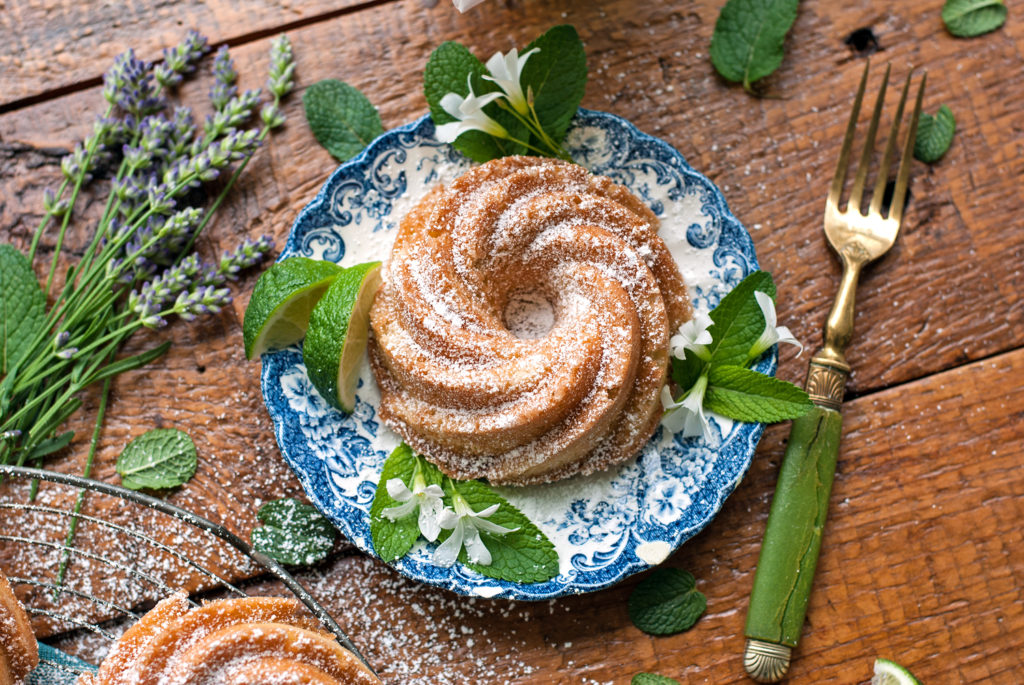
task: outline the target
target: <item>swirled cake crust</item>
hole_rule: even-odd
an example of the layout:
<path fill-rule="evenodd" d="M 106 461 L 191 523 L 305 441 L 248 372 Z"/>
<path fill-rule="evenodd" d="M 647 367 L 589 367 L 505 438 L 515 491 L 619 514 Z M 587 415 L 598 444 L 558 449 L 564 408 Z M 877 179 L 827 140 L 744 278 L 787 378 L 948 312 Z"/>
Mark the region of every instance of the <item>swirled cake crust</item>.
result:
<path fill-rule="evenodd" d="M 469 170 L 448 186 L 432 189 L 402 221 L 371 312 L 371 363 L 382 395 L 379 417 L 444 472 L 459 479 L 484 478 L 495 484 L 531 484 L 600 470 L 634 456 L 655 430 L 661 413 L 659 393 L 667 378 L 669 333 L 690 318 L 690 306 L 681 274 L 658 233 L 656 215 L 626 188 L 574 164 L 532 157 L 505 157 Z"/>

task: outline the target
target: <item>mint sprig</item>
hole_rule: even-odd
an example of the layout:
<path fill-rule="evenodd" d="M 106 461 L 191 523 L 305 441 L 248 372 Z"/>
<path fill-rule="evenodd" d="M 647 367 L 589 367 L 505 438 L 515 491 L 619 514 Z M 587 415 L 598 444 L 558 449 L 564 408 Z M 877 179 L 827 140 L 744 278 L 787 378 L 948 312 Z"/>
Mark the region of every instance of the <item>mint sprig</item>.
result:
<path fill-rule="evenodd" d="M 303 94 L 303 103 L 307 120 L 316 140 L 337 160 L 343 162 L 357 155 L 375 138 L 384 132 L 378 111 L 364 94 L 349 84 L 335 79 L 326 79 L 313 84 Z"/>
<path fill-rule="evenodd" d="M 959 37 L 973 37 L 996 30 L 1004 24 L 1007 16 L 1007 7 L 1002 0 L 947 0 L 943 7 L 941 16 L 948 31 L 953 35 Z"/>
<path fill-rule="evenodd" d="M 255 549 L 286 565 L 307 565 L 315 563 L 326 557 L 333 547 L 337 532 L 333 525 L 314 507 L 293 498 L 283 498 L 263 504 L 257 512 L 257 517 L 263 525 L 254 529 L 251 534 L 251 542 Z"/>
<path fill-rule="evenodd" d="M 37 334 L 41 333 L 44 326 L 46 299 L 33 270 L 30 260 L 14 247 L 7 244 L 0 244 L 0 375 L 6 375 L 28 350 Z"/>
<path fill-rule="evenodd" d="M 670 412 L 682 412 L 674 416 L 666 416 L 666 426 L 671 430 L 682 430 L 685 436 L 700 433 L 702 428 L 705 439 L 711 436 L 708 422 L 703 413 L 704 409 L 739 421 L 772 422 L 803 416 L 813 406 L 806 392 L 793 384 L 755 372 L 747 367 L 758 359 L 772 341 L 796 342 L 784 327 L 775 327 L 774 299 L 775 285 L 769 272 L 758 271 L 749 275 L 723 298 L 709 315 L 710 321 L 705 334 L 712 338 L 709 344 L 696 344 L 696 337 L 690 337 L 683 346 L 683 358 L 672 356 L 671 378 L 681 392 L 678 401 L 669 406 Z M 686 325 L 699 325 L 699 319 Z"/>
<path fill-rule="evenodd" d="M 121 478 L 122 486 L 131 489 L 162 489 L 176 487 L 185 483 L 194 475 L 197 465 L 197 455 L 195 446 L 191 438 L 185 433 L 176 429 L 152 429 L 130 441 L 118 458 L 115 467 Z"/>
<path fill-rule="evenodd" d="M 633 676 L 629 685 L 680 685 L 678 680 L 657 674 L 642 672 Z"/>
<path fill-rule="evenodd" d="M 729 0 L 722 9 L 715 25 L 710 47 L 710 55 L 712 63 L 719 74 L 729 81 L 741 83 L 746 91 L 753 93 L 753 83 L 773 73 L 782 63 L 784 56 L 784 40 L 797 16 L 798 0 Z"/>
<path fill-rule="evenodd" d="M 572 160 L 562 146 L 562 141 L 583 97 L 587 75 L 585 49 L 575 29 L 567 24 L 554 27 L 532 42 L 522 52 L 496 53 L 484 64 L 464 46 L 452 41 L 443 42 L 431 55 L 424 70 L 424 91 L 440 140 L 450 142 L 471 159 L 480 162 L 516 154 L 534 154 Z"/>
<path fill-rule="evenodd" d="M 439 519 L 446 522 L 457 519 L 457 514 L 467 509 L 484 521 L 479 528 L 464 520 L 460 534 L 467 538 L 477 533 L 490 558 L 489 563 L 479 563 L 470 559 L 468 542 L 458 538 L 457 561 L 486 576 L 517 583 L 545 582 L 559 573 L 559 560 L 554 546 L 540 529 L 496 491 L 482 481 L 456 481 L 449 478 L 403 443 L 392 452 L 384 463 L 370 513 L 371 538 L 376 552 L 383 561 L 390 562 L 405 556 L 422 536 L 418 508 L 412 508 L 405 516 L 395 519 L 388 515 L 386 510 L 396 508 L 401 504 L 388 493 L 388 482 L 397 478 L 414 494 L 418 488 L 440 485 L 443 490 L 444 509 Z M 438 547 L 448 541 L 456 532 L 456 525 L 450 525 L 435 539 Z M 449 561 L 457 559 L 454 550 Z M 411 497 L 409 491 L 399 497 Z"/>
<path fill-rule="evenodd" d="M 952 142 L 956 127 L 954 115 L 948 106 L 942 105 L 934 116 L 923 112 L 920 115 L 914 148 L 914 157 L 925 163 L 935 163 L 946 153 Z"/>
<path fill-rule="evenodd" d="M 654 570 L 650 575 L 638 584 L 629 597 L 628 608 L 630 619 L 639 630 L 654 635 L 670 635 L 687 630 L 693 626 L 706 609 L 706 597 L 696 589 L 695 577 L 687 571 L 678 568 L 666 567 Z"/>

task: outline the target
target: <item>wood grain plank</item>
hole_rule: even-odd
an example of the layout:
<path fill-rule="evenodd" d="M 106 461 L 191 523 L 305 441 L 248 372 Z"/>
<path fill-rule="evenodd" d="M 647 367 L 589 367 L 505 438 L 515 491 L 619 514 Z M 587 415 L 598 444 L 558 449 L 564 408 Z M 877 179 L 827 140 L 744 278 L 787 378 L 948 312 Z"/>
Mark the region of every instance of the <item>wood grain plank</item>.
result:
<path fill-rule="evenodd" d="M 247 0 L 240 2 L 225 0 L 189 0 L 171 3 L 154 0 L 133 0 L 129 2 L 84 2 L 12 0 L 3 4 L 0 14 L 0 103 L 0 111 L 13 107 L 20 101 L 32 101 L 50 93 L 73 89 L 83 83 L 100 79 L 114 57 L 132 47 L 139 57 L 150 61 L 162 58 L 162 50 L 178 43 L 186 30 L 195 28 L 209 38 L 211 45 L 240 42 L 283 26 L 300 25 L 322 16 L 335 16 L 347 9 L 366 4 L 367 0 L 318 0 L 298 2 L 291 1 Z"/>
<path fill-rule="evenodd" d="M 1024 371 L 1024 351 L 1020 350 L 851 401 L 844 408 L 844 435 L 819 568 L 801 646 L 797 650 L 789 682 L 866 683 L 875 657 L 891 658 L 909 667 L 922 682 L 1016 684 L 1024 666 L 1024 543 L 1019 523 L 1024 517 L 1024 387 L 1017 380 Z M 627 598 L 643 574 L 604 592 L 537 603 L 469 599 L 407 581 L 380 562 L 358 555 L 342 557 L 299 578 L 330 611 L 389 683 L 623 683 L 639 671 L 655 671 L 687 683 L 745 683 L 741 659 L 746 608 L 773 487 L 787 432 L 785 426 L 773 426 L 764 435 L 750 472 L 713 522 L 665 563 L 692 571 L 708 600 L 708 612 L 691 631 L 670 637 L 649 637 L 630 625 Z"/>

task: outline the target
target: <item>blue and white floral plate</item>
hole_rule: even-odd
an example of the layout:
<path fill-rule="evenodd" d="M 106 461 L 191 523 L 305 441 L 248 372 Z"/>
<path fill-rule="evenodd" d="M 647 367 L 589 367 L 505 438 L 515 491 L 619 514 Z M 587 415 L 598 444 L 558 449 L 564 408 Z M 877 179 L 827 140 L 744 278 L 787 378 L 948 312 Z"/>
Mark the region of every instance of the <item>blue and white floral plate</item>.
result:
<path fill-rule="evenodd" d="M 486 578 L 465 567 L 440 568 L 430 564 L 430 549 L 421 544 L 393 566 L 412 579 L 468 595 L 536 600 L 599 590 L 658 563 L 707 525 L 746 472 L 763 427 L 711 416 L 713 439 L 682 438 L 660 429 L 636 458 L 608 472 L 525 488 L 501 488 L 502 493 L 533 520 L 554 543 L 560 558 L 560 575 L 544 584 L 518 584 Z M 666 143 L 638 131 L 631 123 L 614 115 L 580 109 L 567 136 L 567 147 L 576 161 L 623 184 L 644 199 L 662 219 L 661 235 L 678 261 L 696 308 L 705 312 L 758 265 L 751 238 L 729 210 L 720 191 Z M 298 346 L 263 355 L 262 388 L 281 451 L 316 506 L 359 548 L 373 555 L 368 514 L 384 460 L 400 439 L 376 418 L 379 395 L 368 364 L 364 361 L 354 414 L 347 416 L 329 407 L 309 382 Z M 428 188 L 456 177 L 471 164 L 449 146 L 435 141 L 433 123 L 427 116 L 380 136 L 365 151 L 335 171 L 313 201 L 298 215 L 280 259 L 297 255 L 330 260 L 349 265 L 387 257 L 398 222 Z M 758 371 L 774 374 L 775 352 L 762 361 Z"/>

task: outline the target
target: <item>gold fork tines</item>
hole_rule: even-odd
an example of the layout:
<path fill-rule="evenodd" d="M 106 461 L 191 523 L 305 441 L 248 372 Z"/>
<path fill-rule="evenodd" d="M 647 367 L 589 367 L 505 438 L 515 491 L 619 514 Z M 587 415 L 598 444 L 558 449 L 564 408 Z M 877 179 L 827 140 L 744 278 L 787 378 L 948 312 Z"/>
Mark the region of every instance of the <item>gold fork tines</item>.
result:
<path fill-rule="evenodd" d="M 907 76 L 885 146 L 867 213 L 861 212 L 862 196 L 865 188 L 891 70 L 888 66 L 876 101 L 851 191 L 845 210 L 839 209 L 859 113 L 868 80 L 869 65 L 865 65 L 847 127 L 835 173 L 827 198 L 824 219 L 824 229 L 829 243 L 842 260 L 844 273 L 839 292 L 826 323 L 824 348 L 818 354 L 831 366 L 848 374 L 849 368 L 845 361 L 844 350 L 852 335 L 854 307 L 854 293 L 862 266 L 884 255 L 894 244 L 901 223 L 906 197 L 913 150 L 927 75 L 922 76 L 908 130 L 887 215 L 882 211 L 889 170 L 898 142 L 898 136 L 913 73 Z"/>

